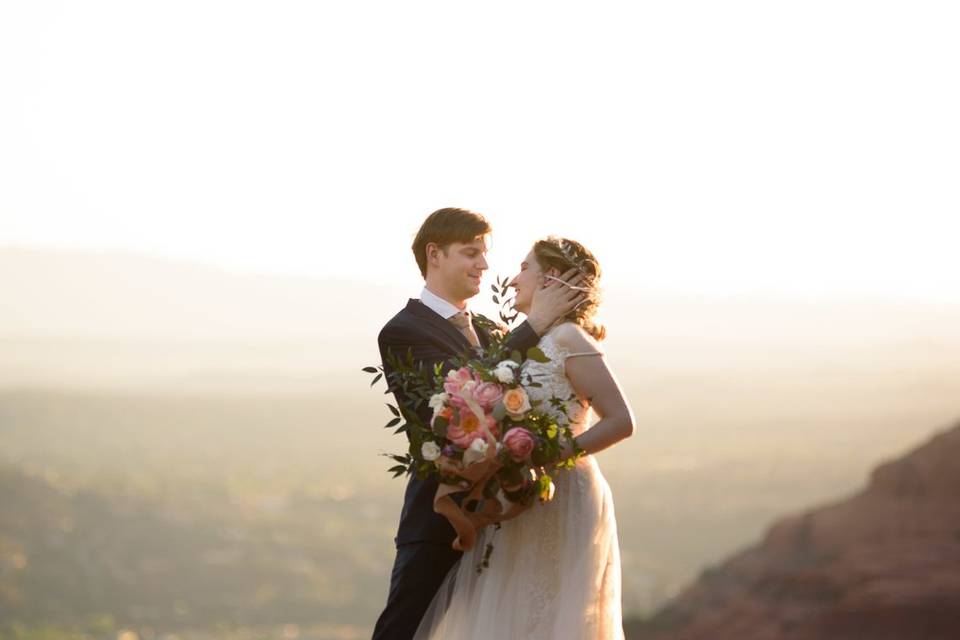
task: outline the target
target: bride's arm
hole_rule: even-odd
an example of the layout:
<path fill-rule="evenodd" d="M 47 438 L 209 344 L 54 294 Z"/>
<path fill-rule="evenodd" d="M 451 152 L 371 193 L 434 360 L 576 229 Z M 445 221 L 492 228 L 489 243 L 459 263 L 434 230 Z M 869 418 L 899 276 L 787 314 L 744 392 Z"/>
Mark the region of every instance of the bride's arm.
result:
<path fill-rule="evenodd" d="M 561 346 L 566 347 L 573 356 L 566 359 L 565 372 L 574 389 L 580 397 L 591 399 L 591 405 L 600 418 L 598 422 L 575 438 L 577 444 L 589 454 L 594 454 L 632 435 L 635 429 L 635 416 L 619 384 L 609 367 L 599 346 L 582 328 L 574 324 L 566 324 L 556 332 L 556 340 Z M 572 455 L 572 450 L 567 450 L 565 456 Z"/>

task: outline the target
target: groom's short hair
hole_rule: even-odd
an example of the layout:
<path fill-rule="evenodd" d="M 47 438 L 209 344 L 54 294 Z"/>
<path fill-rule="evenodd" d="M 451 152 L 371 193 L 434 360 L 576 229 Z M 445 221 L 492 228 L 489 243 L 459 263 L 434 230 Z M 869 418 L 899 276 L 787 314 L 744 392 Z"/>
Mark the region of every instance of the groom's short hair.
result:
<path fill-rule="evenodd" d="M 449 245 L 455 242 L 468 243 L 481 236 L 491 233 L 492 229 L 490 225 L 482 215 L 468 210 L 457 208 L 442 208 L 429 215 L 421 226 L 412 245 L 412 249 L 422 275 L 426 279 L 427 268 L 426 246 L 430 243 L 434 243 L 446 253 Z"/>

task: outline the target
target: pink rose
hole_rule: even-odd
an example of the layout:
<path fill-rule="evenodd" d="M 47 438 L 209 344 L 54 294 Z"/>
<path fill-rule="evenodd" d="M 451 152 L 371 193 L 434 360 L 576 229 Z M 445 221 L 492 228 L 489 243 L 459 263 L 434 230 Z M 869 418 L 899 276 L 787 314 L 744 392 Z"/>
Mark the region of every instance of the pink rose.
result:
<path fill-rule="evenodd" d="M 460 410 L 458 419 L 447 427 L 446 437 L 455 444 L 464 449 L 468 448 L 474 440 L 485 437 L 480 422 L 475 414 L 468 410 Z M 491 414 L 485 414 L 484 416 L 487 428 L 495 438 L 498 434 L 497 423 Z"/>
<path fill-rule="evenodd" d="M 468 400 L 477 403 L 476 392 L 478 384 L 476 381 L 471 379 L 464 383 L 458 392 L 450 398 L 450 404 L 453 406 L 463 410 L 471 408 Z"/>
<path fill-rule="evenodd" d="M 468 411 L 469 408 L 467 403 L 462 396 L 458 394 L 459 395 L 451 395 L 449 402 L 450 406 L 454 407 L 461 410 Z"/>
<path fill-rule="evenodd" d="M 501 400 L 503 393 L 500 385 L 490 382 L 483 382 L 474 389 L 474 396 L 480 405 L 486 410 L 492 410 Z"/>
<path fill-rule="evenodd" d="M 470 369 L 466 367 L 463 367 L 458 370 L 451 370 L 447 375 L 444 382 L 444 390 L 452 397 L 456 395 L 463 387 L 468 382 L 475 380 Z"/>
<path fill-rule="evenodd" d="M 519 427 L 515 427 L 507 432 L 503 440 L 503 444 L 509 451 L 514 461 L 519 462 L 528 459 L 535 446 L 535 440 L 533 434 L 526 429 Z"/>

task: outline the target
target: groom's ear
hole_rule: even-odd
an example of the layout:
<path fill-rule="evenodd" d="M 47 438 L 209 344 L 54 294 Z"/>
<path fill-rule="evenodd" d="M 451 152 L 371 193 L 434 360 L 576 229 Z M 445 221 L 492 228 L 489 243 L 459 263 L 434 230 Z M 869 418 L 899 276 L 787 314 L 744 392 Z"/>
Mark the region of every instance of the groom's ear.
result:
<path fill-rule="evenodd" d="M 426 244 L 425 249 L 425 255 L 427 263 L 437 265 L 434 261 L 438 259 L 438 254 L 442 252 L 445 256 L 447 252 L 442 249 L 437 243 L 431 242 Z"/>

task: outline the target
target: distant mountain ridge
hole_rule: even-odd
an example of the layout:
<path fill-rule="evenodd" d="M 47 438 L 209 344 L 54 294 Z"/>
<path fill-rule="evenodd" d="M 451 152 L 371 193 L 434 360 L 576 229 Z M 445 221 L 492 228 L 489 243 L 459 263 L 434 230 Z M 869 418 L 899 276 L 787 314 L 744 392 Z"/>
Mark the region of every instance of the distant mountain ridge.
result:
<path fill-rule="evenodd" d="M 356 284 L 346 280 L 325 281 L 314 278 L 237 273 L 212 266 L 132 253 L 0 248 L 0 336 L 42 336 L 234 339 L 265 338 L 275 340 L 309 338 L 327 335 L 334 329 L 348 333 L 365 326 L 364 318 L 375 318 L 384 297 L 389 295 L 390 288 L 367 284 L 363 296 L 355 296 Z M 338 308 L 341 300 L 350 300 L 352 322 L 342 322 L 342 314 L 349 310 Z"/>
<path fill-rule="evenodd" d="M 375 338 L 384 323 L 418 293 L 422 284 L 415 276 L 409 286 L 349 280 L 350 265 L 343 265 L 344 279 L 333 280 L 231 272 L 214 266 L 124 252 L 0 247 L 0 386 L 88 386 L 163 385 L 225 388 L 346 386 L 358 384 L 353 374 L 379 359 Z M 606 291 L 600 319 L 608 326 L 607 352 L 627 376 L 632 369 L 728 373 L 737 368 L 814 367 L 872 357 L 900 368 L 951 367 L 960 359 L 960 307 L 916 304 L 904 301 L 698 296 L 647 292 L 614 287 Z M 488 283 L 470 303 L 473 310 L 495 317 L 498 312 Z"/>
<path fill-rule="evenodd" d="M 333 335 L 367 337 L 420 291 L 421 282 L 414 278 L 407 287 L 350 280 L 349 265 L 344 265 L 342 279 L 325 279 L 235 272 L 204 264 L 127 252 L 0 247 L 0 336 L 41 336 L 234 339 L 294 339 Z M 607 292 L 601 314 L 633 335 L 684 335 L 690 337 L 711 333 L 732 339 L 741 329 L 755 337 L 776 339 L 808 335 L 846 339 L 860 337 L 881 338 L 889 334 L 922 338 L 949 336 L 960 341 L 960 307 L 896 300 L 830 298 L 822 300 L 744 296 L 729 297 L 655 293 L 618 288 Z M 488 284 L 470 304 L 483 313 L 496 315 Z M 492 283 L 495 270 L 486 278 Z"/>

